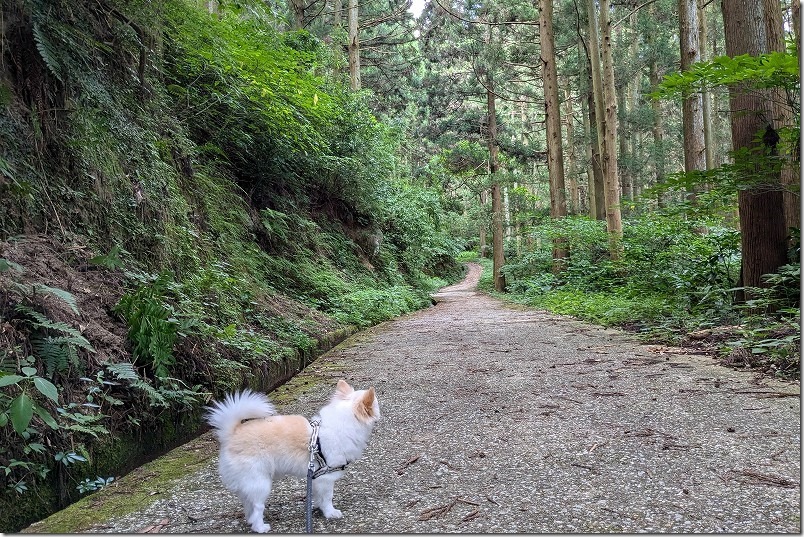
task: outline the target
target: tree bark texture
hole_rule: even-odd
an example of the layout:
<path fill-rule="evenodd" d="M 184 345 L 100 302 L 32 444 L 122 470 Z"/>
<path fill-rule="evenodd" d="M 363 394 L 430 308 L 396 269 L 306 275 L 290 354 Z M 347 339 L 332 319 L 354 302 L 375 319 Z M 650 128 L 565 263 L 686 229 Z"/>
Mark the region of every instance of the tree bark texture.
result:
<path fill-rule="evenodd" d="M 682 103 L 682 112 L 685 171 L 703 170 L 706 166 L 705 156 L 703 112 L 703 99 L 701 93 L 697 92 L 684 96 Z M 682 71 L 689 70 L 692 65 L 701 60 L 699 40 L 698 14 L 697 0 L 679 0 L 679 18 L 681 58 L 680 65 Z"/>
<path fill-rule="evenodd" d="M 497 178 L 498 162 L 497 128 L 496 117 L 496 98 L 491 80 L 488 80 L 487 103 L 488 126 L 489 172 L 492 183 L 492 238 L 493 260 L 493 278 L 495 290 L 501 292 L 505 291 L 505 279 L 501 272 L 501 268 L 504 264 L 503 239 L 503 213 L 501 188 Z"/>
<path fill-rule="evenodd" d="M 601 220 L 605 220 L 605 206 L 604 179 L 602 170 L 597 118 L 594 93 L 589 92 L 587 96 L 588 126 L 589 130 L 588 133 L 592 143 L 589 144 L 590 164 L 590 217 L 594 219 Z"/>
<path fill-rule="evenodd" d="M 574 142 L 573 107 L 573 102 L 569 77 L 565 77 L 565 113 L 564 117 L 566 128 L 566 142 L 568 150 L 566 157 L 569 181 L 569 204 L 568 209 L 571 214 L 578 214 L 580 211 L 580 202 L 579 187 L 577 177 L 577 165 L 576 150 Z"/>
<path fill-rule="evenodd" d="M 614 260 L 620 259 L 622 252 L 622 221 L 620 205 L 620 188 L 618 172 L 617 139 L 618 120 L 617 115 L 617 103 L 613 62 L 611 29 L 609 20 L 610 0 L 600 0 L 600 27 L 602 46 L 602 70 L 605 123 L 602 157 L 602 164 L 604 179 L 607 229 L 609 236 L 609 249 L 610 257 Z"/>
<path fill-rule="evenodd" d="M 786 260 L 785 228 L 780 175 L 757 168 L 756 173 L 764 176 L 766 184 L 739 191 L 738 198 L 742 253 L 741 274 L 742 285 L 749 287 L 763 287 L 762 275 L 775 272 Z M 743 54 L 759 55 L 768 52 L 768 42 L 766 32 L 764 2 L 756 0 L 729 0 L 722 3 L 727 56 L 735 56 Z M 748 91 L 733 85 L 729 89 L 730 97 L 732 142 L 735 150 L 761 148 L 763 135 L 774 114 L 774 108 L 768 91 Z"/>
<path fill-rule="evenodd" d="M 487 252 L 487 248 L 486 239 L 487 231 L 485 221 L 481 220 L 479 227 L 479 252 L 482 257 L 488 257 Z M 488 195 L 486 190 L 482 190 L 479 195 L 480 201 L 480 206 L 482 210 L 486 207 Z"/>
<path fill-rule="evenodd" d="M 557 71 L 555 59 L 554 40 L 552 22 L 552 0 L 539 0 L 539 26 L 541 50 L 541 62 L 545 105 L 547 158 L 550 196 L 550 216 L 554 219 L 562 218 L 567 215 L 560 109 Z M 567 256 L 565 241 L 560 238 L 555 238 L 553 248 L 554 272 L 558 271 L 559 267 L 558 260 Z"/>
<path fill-rule="evenodd" d="M 591 98 L 589 110 L 591 124 L 595 132 L 593 151 L 596 157 L 594 164 L 600 169 L 600 182 L 595 175 L 596 215 L 596 219 L 604 219 L 606 214 L 605 205 L 605 190 L 604 186 L 605 178 L 602 165 L 604 130 L 605 130 L 603 108 L 603 88 L 597 15 L 595 7 L 595 0 L 586 0 L 588 23 L 588 45 L 590 74 L 592 85 Z"/>
<path fill-rule="evenodd" d="M 293 14 L 292 29 L 297 30 L 304 28 L 304 19 L 306 7 L 306 0 L 291 0 L 291 5 Z"/>
<path fill-rule="evenodd" d="M 711 169 L 715 167 L 714 153 L 715 149 L 715 143 L 714 132 L 712 126 L 712 113 L 711 109 L 712 97 L 711 93 L 704 90 L 701 94 L 702 102 L 703 130 L 703 137 L 705 161 L 705 169 Z M 705 7 L 706 0 L 698 0 L 698 6 L 697 12 L 698 20 L 700 59 L 702 61 L 708 60 L 710 55 L 707 53 L 708 39 L 708 30 Z"/>
<path fill-rule="evenodd" d="M 799 228 L 801 215 L 800 206 L 800 189 L 795 189 L 800 182 L 800 172 L 797 148 L 793 154 L 782 155 L 786 160 L 786 165 L 782 170 L 781 176 L 784 217 L 786 230 L 792 227 Z M 764 0 L 765 14 L 765 24 L 768 52 L 778 51 L 785 52 L 783 19 L 781 4 L 778 0 Z M 775 130 L 794 125 L 794 113 L 787 101 L 786 93 L 781 87 L 771 91 L 773 106 L 773 114 L 772 125 Z"/>
<path fill-rule="evenodd" d="M 334 0 L 333 5 L 333 12 L 332 23 L 334 28 L 341 26 L 343 17 L 343 0 Z"/>

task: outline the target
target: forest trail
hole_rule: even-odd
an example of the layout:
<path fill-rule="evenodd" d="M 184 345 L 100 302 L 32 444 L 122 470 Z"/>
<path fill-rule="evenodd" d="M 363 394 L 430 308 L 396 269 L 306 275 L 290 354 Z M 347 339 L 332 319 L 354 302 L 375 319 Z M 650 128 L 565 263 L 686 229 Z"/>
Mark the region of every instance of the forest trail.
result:
<path fill-rule="evenodd" d="M 560 532 L 800 532 L 800 392 L 798 383 L 781 382 L 716 365 L 711 358 L 684 354 L 681 349 L 641 345 L 625 333 L 534 310 L 514 307 L 474 291 L 481 267 L 471 263 L 468 278 L 435 294 L 438 305 L 362 331 L 325 355 L 271 395 L 281 412 L 311 414 L 327 401 L 337 378 L 344 377 L 357 388 L 376 386 L 383 416 L 362 459 L 351 466 L 335 489 L 335 505 L 344 512 L 343 520 L 326 520 L 314 514 L 315 533 Z M 66 510 L 116 510 L 114 502 L 137 496 L 149 499 L 133 512 L 72 529 L 81 532 L 248 533 L 240 504 L 220 483 L 216 471 L 217 448 L 211 434 L 207 433 L 174 451 L 201 454 L 203 463 L 188 468 L 185 477 L 157 485 L 151 476 L 159 472 L 159 460 L 144 473 L 135 472 Z M 274 533 L 304 532 L 304 483 L 298 479 L 277 482 L 265 513 Z M 42 531 L 46 526 L 37 523 L 25 531 Z"/>

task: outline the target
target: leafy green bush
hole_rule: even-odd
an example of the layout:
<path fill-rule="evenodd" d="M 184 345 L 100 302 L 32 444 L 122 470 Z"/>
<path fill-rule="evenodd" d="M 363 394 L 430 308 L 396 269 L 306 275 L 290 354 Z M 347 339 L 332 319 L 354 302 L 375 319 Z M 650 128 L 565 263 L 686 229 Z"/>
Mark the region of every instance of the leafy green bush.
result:
<path fill-rule="evenodd" d="M 341 322 L 362 327 L 370 326 L 422 307 L 426 303 L 424 298 L 413 291 L 409 286 L 397 286 L 386 289 L 367 289 L 350 292 L 340 296 L 337 300 L 332 315 Z"/>

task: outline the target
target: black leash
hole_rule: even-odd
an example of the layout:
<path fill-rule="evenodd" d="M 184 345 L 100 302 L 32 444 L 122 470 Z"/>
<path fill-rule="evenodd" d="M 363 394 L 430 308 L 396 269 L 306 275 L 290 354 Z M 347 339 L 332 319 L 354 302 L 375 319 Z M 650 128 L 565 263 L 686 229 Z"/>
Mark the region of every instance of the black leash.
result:
<path fill-rule="evenodd" d="M 306 500 L 305 505 L 306 511 L 305 515 L 306 525 L 306 533 L 313 533 L 312 528 L 312 482 L 314 478 L 315 464 L 316 456 L 318 452 L 319 448 L 318 436 L 320 424 L 319 420 L 314 419 L 310 421 L 313 430 L 309 446 L 310 456 L 308 467 L 306 485 Z"/>

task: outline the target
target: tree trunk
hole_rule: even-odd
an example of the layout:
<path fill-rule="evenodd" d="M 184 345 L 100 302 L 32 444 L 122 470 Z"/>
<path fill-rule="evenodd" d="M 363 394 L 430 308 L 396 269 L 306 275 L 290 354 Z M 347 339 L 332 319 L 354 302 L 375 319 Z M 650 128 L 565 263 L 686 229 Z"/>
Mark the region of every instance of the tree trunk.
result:
<path fill-rule="evenodd" d="M 565 77 L 565 85 L 564 89 L 565 95 L 565 107 L 566 141 L 568 151 L 566 157 L 569 179 L 569 189 L 570 197 L 569 210 L 571 214 L 578 214 L 580 211 L 580 204 L 579 187 L 577 177 L 577 170 L 574 139 L 573 112 L 573 102 L 569 77 Z"/>
<path fill-rule="evenodd" d="M 589 126 L 589 132 L 591 143 L 589 147 L 591 154 L 590 166 L 592 174 L 590 177 L 590 205 L 594 201 L 594 210 L 590 209 L 590 217 L 599 220 L 605 220 L 605 206 L 604 179 L 602 170 L 598 126 L 594 94 L 591 91 L 587 96 L 587 105 Z"/>
<path fill-rule="evenodd" d="M 738 191 L 738 200 L 742 251 L 741 274 L 742 285 L 748 287 L 763 287 L 762 275 L 775 272 L 786 260 L 785 227 L 782 194 L 779 188 L 781 180 L 778 173 L 769 172 L 758 166 L 756 173 L 765 176 L 766 185 Z M 732 57 L 743 54 L 758 55 L 768 52 L 768 42 L 766 32 L 764 3 L 756 0 L 731 0 L 722 3 L 727 55 Z M 732 143 L 735 151 L 741 149 L 762 149 L 762 139 L 768 123 L 774 112 L 769 92 L 760 90 L 748 91 L 733 85 L 729 88 L 730 98 Z M 751 293 L 747 292 L 746 297 L 750 298 Z M 750 161 L 742 164 L 752 165 Z"/>
<path fill-rule="evenodd" d="M 706 169 L 704 134 L 703 109 L 703 100 L 700 92 L 694 92 L 684 97 L 682 101 L 682 113 L 685 172 Z M 701 61 L 699 39 L 698 16 L 697 0 L 679 0 L 679 15 L 681 60 L 680 65 L 682 71 L 687 71 L 695 63 Z M 688 194 L 690 199 L 694 199 L 694 190 Z"/>
<path fill-rule="evenodd" d="M 629 193 L 633 193 L 632 184 L 632 179 L 629 167 L 626 165 L 630 157 L 628 145 L 628 141 L 626 136 L 618 136 L 618 142 L 619 146 L 618 151 L 619 156 L 618 161 L 620 164 L 618 171 L 620 177 L 621 191 L 621 199 L 630 200 Z M 628 87 L 626 84 L 618 94 L 618 108 L 625 118 L 627 112 Z"/>
<path fill-rule="evenodd" d="M 791 9 L 792 13 L 791 15 L 793 27 L 794 37 L 796 45 L 799 62 L 801 66 L 801 18 L 800 13 L 801 5 L 799 0 L 792 0 L 792 4 Z"/>
<path fill-rule="evenodd" d="M 333 16 L 332 20 L 333 28 L 337 28 L 337 27 L 341 26 L 343 17 L 343 0 L 334 0 L 333 5 Z"/>
<path fill-rule="evenodd" d="M 481 257 L 487 257 L 487 249 L 486 238 L 487 232 L 485 223 L 481 220 L 479 227 L 479 253 Z M 487 203 L 487 191 L 483 190 L 479 193 L 480 200 L 480 204 L 481 210 L 485 208 Z"/>
<path fill-rule="evenodd" d="M 588 108 L 589 94 L 587 94 L 587 99 L 581 98 L 581 109 L 585 139 L 590 142 L 584 144 L 586 163 L 587 187 L 587 193 L 589 217 L 592 219 L 597 219 L 595 196 L 594 155 L 592 149 L 595 143 L 592 133 L 591 122 L 589 116 Z"/>
<path fill-rule="evenodd" d="M 701 93 L 702 102 L 703 130 L 705 157 L 705 166 L 707 170 L 715 167 L 714 157 L 715 143 L 714 134 L 712 126 L 712 114 L 711 110 L 712 96 L 708 90 Z M 707 0 L 698 0 L 698 17 L 700 60 L 703 61 L 708 60 L 710 55 L 707 53 L 708 39 L 708 30 L 705 10 L 704 5 Z"/>
<path fill-rule="evenodd" d="M 361 89 L 360 66 L 359 36 L 358 29 L 358 7 L 357 0 L 348 0 L 348 54 L 350 77 L 350 87 L 352 91 L 357 91 Z"/>
<path fill-rule="evenodd" d="M 663 179 L 665 174 L 664 130 L 662 119 L 662 109 L 661 102 L 657 99 L 652 99 L 653 119 L 653 125 L 652 130 L 654 145 L 654 151 L 653 158 L 656 184 L 660 183 Z M 658 69 L 657 61 L 655 59 L 651 62 L 649 76 L 651 88 L 655 88 L 660 82 L 660 75 Z M 664 206 L 661 193 L 657 195 L 657 203 L 660 208 Z"/>
<path fill-rule="evenodd" d="M 800 196 L 795 187 L 800 184 L 800 169 L 798 165 L 798 153 L 784 155 L 786 162 L 782 170 L 781 177 L 785 229 L 800 227 Z M 785 52 L 783 19 L 781 5 L 778 0 L 764 0 L 766 37 L 768 52 L 776 51 Z M 778 88 L 771 91 L 773 107 L 772 125 L 775 130 L 794 125 L 794 112 L 788 103 L 785 90 Z"/>
<path fill-rule="evenodd" d="M 593 147 L 594 158 L 593 163 L 600 171 L 599 180 L 596 172 L 595 174 L 596 219 L 605 219 L 605 192 L 604 184 L 605 180 L 602 167 L 604 128 L 603 99 L 603 89 L 597 16 L 595 8 L 595 0 L 587 0 L 589 59 L 590 74 L 592 83 L 591 99 L 589 105 L 589 114 L 591 125 L 595 132 L 595 143 Z"/>
<path fill-rule="evenodd" d="M 565 186 L 559 95 L 552 22 L 552 0 L 539 0 L 539 24 L 541 51 L 541 59 L 545 106 L 545 111 L 547 134 L 547 159 L 549 178 L 550 200 L 550 215 L 552 219 L 564 218 L 567 213 L 566 205 Z M 554 241 L 553 254 L 553 272 L 559 272 L 561 260 L 567 256 L 566 241 L 557 237 Z"/>
<path fill-rule="evenodd" d="M 500 270 L 504 264 L 503 239 L 503 219 L 502 194 L 497 175 L 498 166 L 498 156 L 496 110 L 496 96 L 493 90 L 493 81 L 489 75 L 487 79 L 487 111 L 488 133 L 489 167 L 489 172 L 492 184 L 492 237 L 493 259 L 493 279 L 495 291 L 504 292 L 505 288 L 505 279 Z M 490 43 L 490 36 L 488 36 L 486 41 Z"/>
<path fill-rule="evenodd" d="M 602 42 L 602 47 L 603 94 L 605 105 L 604 137 L 602 154 L 602 166 L 604 178 L 607 229 L 609 236 L 609 251 L 611 259 L 616 260 L 620 259 L 622 252 L 622 221 L 620 207 L 620 189 L 618 173 L 617 140 L 617 132 L 618 124 L 616 95 L 612 48 L 611 30 L 609 18 L 610 0 L 600 0 L 600 27 Z"/>
<path fill-rule="evenodd" d="M 293 18 L 292 23 L 292 30 L 298 30 L 304 28 L 304 18 L 306 6 L 306 0 L 291 0 L 291 5 Z"/>

